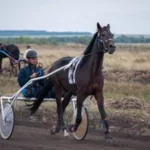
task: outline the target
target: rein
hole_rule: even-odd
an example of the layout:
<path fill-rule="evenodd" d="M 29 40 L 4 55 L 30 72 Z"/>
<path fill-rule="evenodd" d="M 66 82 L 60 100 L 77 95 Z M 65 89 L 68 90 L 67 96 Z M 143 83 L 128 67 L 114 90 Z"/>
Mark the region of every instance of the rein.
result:
<path fill-rule="evenodd" d="M 10 56 L 10 55 L 3 50 L 0 50 L 0 52 L 7 56 L 12 62 L 13 64 L 17 64 L 19 61 Z"/>
<path fill-rule="evenodd" d="M 109 50 L 108 49 L 107 47 L 106 49 L 103 44 L 103 48 L 104 47 L 104 51 L 102 51 L 102 50 L 98 44 L 98 46 L 99 50 L 97 50 L 88 54 L 84 55 L 85 57 L 93 54 L 98 52 L 102 52 L 100 51 L 104 52 L 104 53 L 108 51 L 105 51 L 105 50 Z M 102 44 L 105 42 L 102 40 L 97 40 Z M 109 39 L 106 41 L 111 41 L 113 39 Z M 80 56 L 82 56 L 81 54 Z"/>
<path fill-rule="evenodd" d="M 99 42 L 102 43 L 105 51 L 105 53 L 108 49 L 109 48 L 105 46 L 109 44 L 107 43 L 114 40 L 113 39 L 109 39 L 104 41 L 105 40 L 98 39 Z"/>

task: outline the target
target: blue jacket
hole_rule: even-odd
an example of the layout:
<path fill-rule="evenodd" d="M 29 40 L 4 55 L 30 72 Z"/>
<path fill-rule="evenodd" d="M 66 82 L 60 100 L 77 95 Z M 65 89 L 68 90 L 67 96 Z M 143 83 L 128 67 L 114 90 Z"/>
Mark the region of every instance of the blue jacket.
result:
<path fill-rule="evenodd" d="M 44 71 L 40 68 L 36 67 L 31 67 L 33 66 L 29 65 L 21 69 L 18 75 L 18 82 L 20 86 L 21 87 L 27 83 L 30 79 L 30 77 L 33 73 L 37 72 L 38 74 L 37 78 L 38 77 L 42 76 L 44 75 Z M 27 96 L 23 93 L 25 93 L 27 89 L 31 89 L 35 91 L 34 93 L 43 86 L 44 86 L 44 79 L 36 81 L 35 81 L 30 85 L 28 86 L 30 87 L 25 88 L 22 92 L 24 96 Z M 36 95 L 34 94 L 30 95 L 32 96 L 28 96 L 31 97 Z M 32 92 L 33 94 L 33 91 Z"/>
<path fill-rule="evenodd" d="M 31 67 L 30 65 L 27 66 L 21 69 L 18 75 L 18 82 L 21 87 L 27 83 L 30 79 L 30 77 L 33 73 L 37 72 L 38 73 L 38 77 L 43 76 L 44 75 L 44 71 L 40 68 L 35 67 Z M 37 86 L 39 84 L 40 85 L 44 85 L 44 80 L 38 80 L 37 82 L 36 80 Z M 36 86 L 36 84 L 35 84 L 31 86 Z"/>

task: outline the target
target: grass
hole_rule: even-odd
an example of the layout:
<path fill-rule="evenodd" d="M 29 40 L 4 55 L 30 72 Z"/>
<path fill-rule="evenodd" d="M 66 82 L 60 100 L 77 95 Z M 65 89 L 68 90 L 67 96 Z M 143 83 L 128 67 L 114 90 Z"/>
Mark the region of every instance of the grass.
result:
<path fill-rule="evenodd" d="M 19 88 L 16 78 L 8 76 L 0 76 L 0 96 L 5 95 L 5 96 L 10 95 L 13 93 L 15 93 Z"/>
<path fill-rule="evenodd" d="M 105 66 L 113 70 L 113 69 L 118 70 L 148 70 L 150 69 L 149 65 L 150 51 L 136 51 L 136 49 L 132 51 L 127 50 L 125 51 L 120 50 L 119 52 L 119 49 L 117 53 L 117 51 L 112 55 L 108 55 L 108 53 L 105 57 L 104 62 L 104 66 Z"/>
<path fill-rule="evenodd" d="M 105 54 L 104 62 L 104 66 L 109 69 L 116 70 L 150 70 L 149 64 L 150 52 L 150 44 L 134 44 L 130 45 L 124 44 L 118 44 L 116 50 L 116 51 L 113 55 Z M 43 63 L 45 67 L 52 63 L 56 60 L 62 57 L 67 56 L 78 56 L 82 54 L 86 48 L 86 46 L 84 45 L 74 44 L 70 43 L 72 44 L 63 44 L 58 46 L 48 45 L 31 45 L 32 48 L 38 51 L 40 58 L 39 56 L 39 61 Z M 26 49 L 26 45 L 19 45 L 19 47 L 22 53 L 24 53 Z M 4 66 L 8 66 L 8 62 L 9 61 L 5 59 L 5 60 L 7 63 L 4 63 Z"/>
<path fill-rule="evenodd" d="M 143 45 L 135 44 L 137 45 L 131 45 L 119 44 L 121 45 L 117 45 L 117 49 L 115 53 L 113 55 L 105 54 L 104 65 L 109 70 L 123 70 L 127 71 L 132 70 L 145 70 L 150 71 L 149 63 L 150 53 L 150 46 L 149 44 Z M 64 45 L 55 46 L 51 45 L 31 45 L 32 48 L 37 50 L 39 54 L 39 62 L 41 62 L 44 64 L 44 68 L 48 66 L 54 62 L 56 60 L 64 56 L 78 56 L 83 53 L 83 52 L 86 47 L 87 46 L 82 45 L 72 44 L 68 44 Z M 148 99 L 150 99 L 149 92 L 150 86 L 149 84 L 145 85 L 137 83 L 116 82 L 106 81 L 105 82 L 105 93 L 105 97 L 108 98 L 112 97 L 110 98 L 118 99 L 122 97 L 129 96 L 136 96 L 142 99 L 149 101 Z M 0 79 L 0 95 L 2 95 L 6 93 L 12 93 L 19 89 L 16 78 L 11 78 L 8 76 L 1 76 Z M 25 52 L 26 48 L 26 45 L 19 45 L 21 52 Z M 8 61 L 6 58 L 4 61 L 4 66 L 7 67 L 8 65 Z"/>
<path fill-rule="evenodd" d="M 120 99 L 124 97 L 127 97 L 132 96 L 140 98 L 140 99 L 150 103 L 150 84 L 145 84 L 135 83 L 119 82 L 105 81 L 104 90 L 105 98 L 107 99 L 111 99 L 109 98 L 116 100 Z"/>

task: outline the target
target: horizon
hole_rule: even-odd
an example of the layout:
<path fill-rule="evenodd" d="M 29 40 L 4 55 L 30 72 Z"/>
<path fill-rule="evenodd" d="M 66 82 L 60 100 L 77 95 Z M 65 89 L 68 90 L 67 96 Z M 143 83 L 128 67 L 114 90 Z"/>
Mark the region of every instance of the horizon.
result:
<path fill-rule="evenodd" d="M 70 33 L 68 32 L 73 33 L 88 33 L 93 35 L 93 33 L 86 31 L 53 31 L 39 30 L 30 30 L 32 29 L 23 30 L 19 29 L 21 30 L 14 30 L 8 29 L 10 30 L 4 30 L 6 29 L 2 30 L 0 28 L 0 32 L 3 32 L 1 31 L 6 32 L 40 32 L 53 33 L 53 32 L 56 33 Z M 117 33 L 113 35 L 150 35 L 150 34 L 145 34 L 131 33 L 132 34 L 128 33 L 124 33 L 126 34 L 121 33 Z M 0 35 L 1 37 L 1 33 Z"/>

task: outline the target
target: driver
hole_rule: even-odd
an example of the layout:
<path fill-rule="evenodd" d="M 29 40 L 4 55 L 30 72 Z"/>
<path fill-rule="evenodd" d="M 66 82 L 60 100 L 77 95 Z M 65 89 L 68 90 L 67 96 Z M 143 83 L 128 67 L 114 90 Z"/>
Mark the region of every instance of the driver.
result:
<path fill-rule="evenodd" d="M 38 64 L 38 54 L 35 50 L 31 49 L 26 53 L 27 62 L 28 60 L 28 65 L 20 70 L 19 74 L 18 75 L 18 82 L 20 86 L 21 87 L 25 85 L 29 80 L 34 78 L 43 76 L 44 74 L 44 72 L 42 68 L 40 67 L 42 66 L 37 66 Z M 35 81 L 30 85 L 22 90 L 22 92 L 23 96 L 28 97 L 36 97 L 38 93 L 39 89 L 40 91 L 41 89 L 44 85 L 44 79 L 40 79 L 42 80 Z M 55 96 L 54 91 L 51 91 L 47 97 L 55 98 Z"/>

